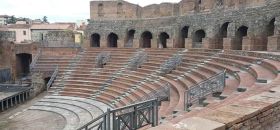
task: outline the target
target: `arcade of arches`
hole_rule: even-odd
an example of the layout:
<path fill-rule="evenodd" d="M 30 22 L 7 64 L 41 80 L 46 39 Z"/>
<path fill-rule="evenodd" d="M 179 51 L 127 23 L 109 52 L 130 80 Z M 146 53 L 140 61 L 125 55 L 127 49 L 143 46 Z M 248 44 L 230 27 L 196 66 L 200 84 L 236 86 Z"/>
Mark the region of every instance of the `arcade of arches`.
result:
<path fill-rule="evenodd" d="M 275 17 L 268 22 L 263 31 L 263 35 L 259 36 L 261 40 L 252 39 L 256 37 L 248 36 L 248 34 L 250 27 L 243 25 L 237 26 L 230 26 L 231 22 L 226 22 L 220 25 L 218 30 L 216 34 L 207 35 L 207 29 L 199 29 L 195 30 L 191 29 L 190 30 L 191 26 L 184 26 L 180 28 L 178 34 L 174 34 L 169 32 L 163 32 L 165 31 L 155 33 L 147 30 L 140 33 L 140 30 L 134 29 L 127 30 L 125 34 L 114 33 L 110 33 L 106 36 L 96 33 L 90 34 L 90 47 L 116 47 L 123 48 L 121 47 L 130 48 L 184 48 L 206 48 L 217 49 L 250 50 L 269 50 L 270 46 L 268 42 L 270 37 L 274 36 L 275 32 Z M 229 28 L 231 31 L 229 34 Z M 257 43 L 257 41 L 261 41 Z"/>

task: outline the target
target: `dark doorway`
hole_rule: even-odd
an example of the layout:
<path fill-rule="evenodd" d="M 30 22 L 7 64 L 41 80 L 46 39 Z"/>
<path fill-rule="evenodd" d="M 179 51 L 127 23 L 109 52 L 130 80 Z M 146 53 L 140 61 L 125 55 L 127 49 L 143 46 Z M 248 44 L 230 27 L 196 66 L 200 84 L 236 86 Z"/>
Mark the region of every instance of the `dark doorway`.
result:
<path fill-rule="evenodd" d="M 242 44 L 243 38 L 244 37 L 248 36 L 247 35 L 248 27 L 244 26 L 240 26 L 242 27 L 239 27 L 236 33 L 236 42 L 234 46 L 233 45 L 233 50 L 242 50 L 242 46 L 243 42 Z"/>
<path fill-rule="evenodd" d="M 28 75 L 30 71 L 29 72 L 30 68 L 30 65 L 32 61 L 32 55 L 30 54 L 24 53 L 20 53 L 22 54 L 16 54 L 16 65 L 17 75 L 20 79 L 20 77 L 24 77 Z"/>
<path fill-rule="evenodd" d="M 269 36 L 273 36 L 274 35 L 275 23 L 275 18 L 273 18 L 269 23 L 267 26 L 267 34 L 268 38 Z"/>
<path fill-rule="evenodd" d="M 206 36 L 206 34 L 204 30 L 199 30 L 197 31 L 196 31 L 193 37 L 193 48 L 202 48 L 202 42 L 203 38 L 207 37 Z"/>
<path fill-rule="evenodd" d="M 185 39 L 188 38 L 188 32 L 189 28 L 190 27 L 186 26 L 182 28 L 180 34 L 180 43 L 178 47 L 181 48 L 185 48 Z"/>
<path fill-rule="evenodd" d="M 91 47 L 100 47 L 100 35 L 96 33 L 95 33 L 91 35 Z"/>
<path fill-rule="evenodd" d="M 161 32 L 163 33 L 160 33 L 159 38 L 159 43 L 158 48 L 167 48 L 167 39 L 169 39 L 169 35 L 165 32 Z"/>
<path fill-rule="evenodd" d="M 221 27 L 219 31 L 218 40 L 218 44 L 216 49 L 223 49 L 223 38 L 227 38 L 228 26 L 230 22 L 225 22 L 227 23 L 224 23 Z"/>
<path fill-rule="evenodd" d="M 108 36 L 107 40 L 108 44 L 107 45 L 108 47 L 112 47 L 113 48 L 114 47 L 118 47 L 117 43 L 118 41 L 118 36 L 114 33 L 110 33 Z"/>
<path fill-rule="evenodd" d="M 148 31 L 147 31 L 143 33 L 142 34 L 140 43 L 140 47 L 145 48 L 151 48 L 151 40 L 153 37 L 152 38 L 152 33 Z"/>
<path fill-rule="evenodd" d="M 134 37 L 136 31 L 134 30 L 129 30 L 127 33 L 126 42 L 125 47 L 129 48 L 133 47 L 133 43 Z"/>

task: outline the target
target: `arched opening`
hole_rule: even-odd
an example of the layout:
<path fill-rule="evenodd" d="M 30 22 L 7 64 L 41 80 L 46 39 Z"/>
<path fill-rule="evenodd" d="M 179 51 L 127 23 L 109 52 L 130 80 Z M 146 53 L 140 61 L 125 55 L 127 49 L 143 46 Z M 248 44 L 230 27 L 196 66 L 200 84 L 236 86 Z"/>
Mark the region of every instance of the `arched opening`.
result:
<path fill-rule="evenodd" d="M 99 17 L 103 17 L 104 15 L 103 8 L 103 4 L 101 3 L 99 4 L 98 5 L 98 15 Z"/>
<path fill-rule="evenodd" d="M 163 33 L 160 33 L 159 38 L 159 43 L 158 48 L 167 48 L 167 39 L 169 39 L 169 35 L 165 32 L 161 32 Z"/>
<path fill-rule="evenodd" d="M 95 33 L 91 35 L 91 47 L 100 47 L 100 35 L 96 33 Z"/>
<path fill-rule="evenodd" d="M 151 48 L 151 40 L 153 37 L 152 38 L 152 33 L 148 31 L 144 31 L 146 32 L 143 32 L 141 36 L 140 47 L 145 48 Z"/>
<path fill-rule="evenodd" d="M 247 35 L 248 27 L 244 26 L 240 26 L 242 27 L 239 27 L 236 33 L 236 42 L 234 46 L 233 47 L 234 50 L 242 50 L 242 46 L 243 42 L 242 44 L 243 38 L 244 37 L 248 36 Z"/>
<path fill-rule="evenodd" d="M 185 39 L 188 38 L 188 32 L 189 28 L 190 27 L 186 26 L 182 28 L 180 34 L 180 45 L 177 47 L 181 48 L 185 48 Z"/>
<path fill-rule="evenodd" d="M 19 78 L 24 77 L 28 75 L 30 71 L 29 72 L 30 68 L 30 65 L 32 61 L 32 55 L 30 54 L 24 53 L 20 53 L 22 54 L 16 54 L 16 73 L 18 77 Z"/>
<path fill-rule="evenodd" d="M 224 23 L 221 27 L 219 31 L 218 38 L 218 44 L 216 48 L 217 49 L 223 49 L 223 38 L 227 38 L 228 26 L 230 22 L 225 22 L 227 23 Z"/>
<path fill-rule="evenodd" d="M 275 23 L 275 18 L 273 18 L 269 23 L 267 26 L 267 36 L 273 36 L 274 35 Z"/>
<path fill-rule="evenodd" d="M 133 43 L 134 37 L 136 31 L 133 29 L 131 31 L 130 29 L 127 33 L 126 41 L 125 44 L 126 42 L 125 47 L 129 48 L 133 47 Z"/>
<path fill-rule="evenodd" d="M 204 30 L 199 30 L 197 31 L 196 31 L 193 37 L 193 46 L 191 47 L 196 48 L 202 48 L 202 41 L 204 37 L 205 39 L 206 35 L 206 34 Z"/>
<path fill-rule="evenodd" d="M 115 33 L 111 33 L 108 35 L 107 42 L 107 46 L 110 47 L 118 47 L 117 43 L 118 41 L 118 37 Z"/>
<path fill-rule="evenodd" d="M 117 12 L 118 16 L 121 16 L 123 12 L 123 4 L 122 3 L 118 3 L 117 6 Z"/>

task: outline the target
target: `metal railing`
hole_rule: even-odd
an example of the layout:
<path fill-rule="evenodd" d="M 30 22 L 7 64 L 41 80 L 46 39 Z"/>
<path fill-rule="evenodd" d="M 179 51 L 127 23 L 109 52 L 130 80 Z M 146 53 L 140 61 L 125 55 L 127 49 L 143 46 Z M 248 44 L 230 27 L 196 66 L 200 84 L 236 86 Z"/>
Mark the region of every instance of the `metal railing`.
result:
<path fill-rule="evenodd" d="M 170 98 L 170 89 L 171 87 L 169 83 L 164 83 L 166 84 L 162 84 L 160 88 L 161 89 L 158 89 L 152 92 L 148 93 L 148 95 L 142 98 L 137 100 L 136 102 L 141 102 L 146 101 L 152 99 L 158 99 L 160 101 L 169 100 Z"/>
<path fill-rule="evenodd" d="M 47 84 L 47 92 L 51 86 L 56 78 L 59 71 L 58 65 L 57 65 L 50 79 Z"/>
<path fill-rule="evenodd" d="M 0 100 L 0 112 L 2 112 L 8 109 L 24 102 L 29 99 L 30 99 L 30 98 L 32 94 L 33 88 L 29 87 L 15 86 L 4 85 L 0 85 L 0 90 L 1 88 L 3 92 L 3 89 L 12 89 L 11 91 L 15 92 L 17 90 L 22 90 L 8 97 L 4 98 Z"/>
<path fill-rule="evenodd" d="M 225 86 L 225 78 L 226 74 L 225 70 L 221 72 L 199 83 L 195 85 L 194 85 L 188 89 L 185 93 L 185 110 L 189 110 L 188 109 L 192 104 L 205 97 L 216 92 L 222 92 Z"/>
<path fill-rule="evenodd" d="M 39 58 L 42 54 L 42 50 L 40 49 L 39 49 L 36 55 L 32 61 L 30 65 L 30 73 L 32 71 L 36 64 Z"/>
<path fill-rule="evenodd" d="M 108 109 L 107 112 L 101 115 L 95 119 L 88 123 L 76 130 L 136 130 L 145 126 L 150 125 L 153 127 L 158 125 L 158 104 L 159 104 L 157 99 L 154 99 L 146 101 L 116 109 L 112 110 Z"/>

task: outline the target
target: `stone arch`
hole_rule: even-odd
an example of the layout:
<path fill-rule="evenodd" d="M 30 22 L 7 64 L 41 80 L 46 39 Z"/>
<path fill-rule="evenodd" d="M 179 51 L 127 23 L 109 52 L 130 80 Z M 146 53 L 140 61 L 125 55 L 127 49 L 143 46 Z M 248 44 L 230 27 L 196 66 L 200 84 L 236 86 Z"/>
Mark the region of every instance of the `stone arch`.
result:
<path fill-rule="evenodd" d="M 275 18 L 273 18 L 273 20 L 272 18 L 266 28 L 267 37 L 268 36 L 273 36 L 274 35 L 275 25 Z"/>
<path fill-rule="evenodd" d="M 218 43 L 216 49 L 223 49 L 223 38 L 227 38 L 228 36 L 228 27 L 230 23 L 231 22 L 225 22 L 225 24 L 224 22 L 220 28 L 218 34 L 219 32 L 218 37 Z"/>
<path fill-rule="evenodd" d="M 205 39 L 206 35 L 206 34 L 204 30 L 200 29 L 201 30 L 198 30 L 194 33 L 193 38 L 193 43 L 192 47 L 195 48 L 202 48 L 202 42 L 204 37 Z"/>
<path fill-rule="evenodd" d="M 104 15 L 104 7 L 103 3 L 99 3 L 98 6 L 98 15 L 99 17 L 103 17 Z"/>
<path fill-rule="evenodd" d="M 107 47 L 118 47 L 118 39 L 119 39 L 117 34 L 113 33 L 110 33 L 107 38 Z"/>
<path fill-rule="evenodd" d="M 180 31 L 180 37 L 179 35 L 180 41 L 180 43 L 178 47 L 181 48 L 185 48 L 185 39 L 188 38 L 189 28 L 189 26 L 184 26 Z"/>
<path fill-rule="evenodd" d="M 167 48 L 167 39 L 171 38 L 170 37 L 166 32 L 161 32 L 159 35 L 158 48 Z"/>
<path fill-rule="evenodd" d="M 32 54 L 26 53 L 18 53 L 20 54 L 16 54 L 16 74 L 18 77 L 22 77 L 27 76 L 30 71 L 30 65 L 32 61 Z"/>
<path fill-rule="evenodd" d="M 126 37 L 125 44 L 124 46 L 129 48 L 133 47 L 133 42 L 135 35 L 136 30 L 134 29 L 130 29 L 132 30 L 127 31 Z"/>
<path fill-rule="evenodd" d="M 91 35 L 91 42 L 90 46 L 93 47 L 100 47 L 100 35 L 97 33 L 95 33 Z"/>
<path fill-rule="evenodd" d="M 146 31 L 141 34 L 140 43 L 140 48 L 151 48 L 151 42 L 153 41 L 151 41 L 153 38 L 153 36 L 151 32 L 150 31 Z"/>
<path fill-rule="evenodd" d="M 237 29 L 235 36 L 236 36 L 236 41 L 234 45 L 233 46 L 233 50 L 242 50 L 242 44 L 243 46 L 242 40 L 243 42 L 243 37 L 246 37 L 248 34 L 248 27 L 243 25 L 241 26 Z"/>

